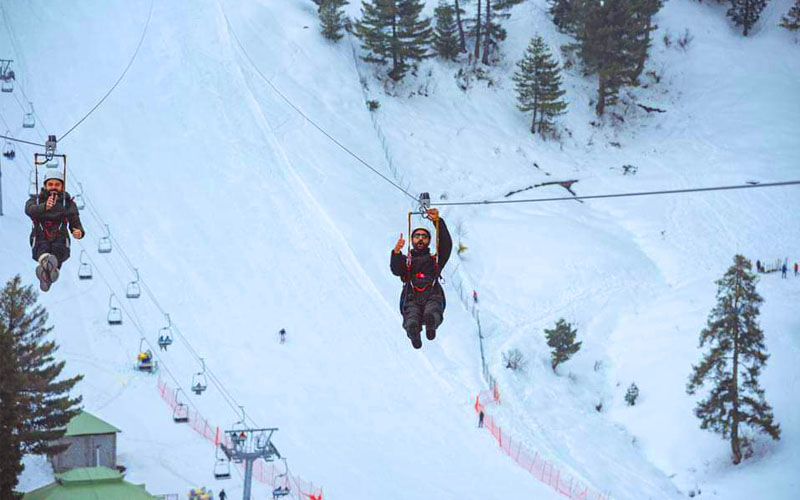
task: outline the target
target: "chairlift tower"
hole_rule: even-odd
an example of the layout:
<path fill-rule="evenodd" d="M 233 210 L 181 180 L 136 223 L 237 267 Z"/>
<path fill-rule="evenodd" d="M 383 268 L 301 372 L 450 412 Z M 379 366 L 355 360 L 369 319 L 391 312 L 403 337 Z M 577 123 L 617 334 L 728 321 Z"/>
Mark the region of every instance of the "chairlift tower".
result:
<path fill-rule="evenodd" d="M 229 460 L 245 462 L 245 470 L 243 500 L 251 500 L 251 494 L 253 463 L 260 458 L 268 462 L 281 458 L 280 454 L 271 441 L 271 437 L 278 428 L 266 428 L 260 429 L 246 428 L 224 431 L 230 438 L 231 447 L 224 443 L 220 443 L 220 448 Z"/>

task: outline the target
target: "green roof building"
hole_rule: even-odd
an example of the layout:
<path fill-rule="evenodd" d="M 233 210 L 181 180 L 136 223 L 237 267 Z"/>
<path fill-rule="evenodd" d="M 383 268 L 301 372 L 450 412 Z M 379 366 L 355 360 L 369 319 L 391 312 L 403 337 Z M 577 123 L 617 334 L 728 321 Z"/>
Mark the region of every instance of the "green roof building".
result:
<path fill-rule="evenodd" d="M 120 472 L 104 467 L 92 467 L 88 468 L 78 468 L 62 474 L 57 474 L 55 482 L 25 494 L 22 500 L 156 500 L 156 497 L 148 493 L 143 485 L 137 485 L 124 481 L 123 476 Z"/>
<path fill-rule="evenodd" d="M 107 467 L 112 469 L 116 468 L 116 435 L 121 430 L 83 410 L 68 423 L 65 436 L 56 442 L 60 444 L 68 444 L 69 446 L 64 452 L 49 457 L 55 473 L 61 473 L 77 468 L 96 467 Z"/>

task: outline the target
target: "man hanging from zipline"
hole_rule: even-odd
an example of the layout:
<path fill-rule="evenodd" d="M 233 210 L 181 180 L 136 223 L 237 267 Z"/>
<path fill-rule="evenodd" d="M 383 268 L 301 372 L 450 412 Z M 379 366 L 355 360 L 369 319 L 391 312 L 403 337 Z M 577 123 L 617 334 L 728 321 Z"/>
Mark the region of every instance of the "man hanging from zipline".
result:
<path fill-rule="evenodd" d="M 400 309 L 404 319 L 403 326 L 414 348 L 418 349 L 422 347 L 421 332 L 422 326 L 425 326 L 427 340 L 434 340 L 438 326 L 442 323 L 445 304 L 444 292 L 439 282 L 439 277 L 451 254 L 452 248 L 452 240 L 444 220 L 440 217 L 437 208 L 428 208 L 425 213 L 426 217 L 432 221 L 437 231 L 437 254 L 432 255 L 430 250 L 431 234 L 426 228 L 420 227 L 411 231 L 411 244 L 408 257 L 401 252 L 405 242 L 402 232 L 391 255 L 390 266 L 392 273 L 402 279 L 404 285 L 400 301 Z"/>
<path fill-rule="evenodd" d="M 60 266 L 70 257 L 70 233 L 77 239 L 83 238 L 85 233 L 80 220 L 78 208 L 72 198 L 64 189 L 64 173 L 61 169 L 47 172 L 44 178 L 44 185 L 39 193 L 30 197 L 26 204 L 25 213 L 33 220 L 33 227 L 30 237 L 33 259 L 39 263 L 36 269 L 36 275 L 40 282 L 40 289 L 45 292 L 49 290 L 51 284 L 58 279 Z"/>

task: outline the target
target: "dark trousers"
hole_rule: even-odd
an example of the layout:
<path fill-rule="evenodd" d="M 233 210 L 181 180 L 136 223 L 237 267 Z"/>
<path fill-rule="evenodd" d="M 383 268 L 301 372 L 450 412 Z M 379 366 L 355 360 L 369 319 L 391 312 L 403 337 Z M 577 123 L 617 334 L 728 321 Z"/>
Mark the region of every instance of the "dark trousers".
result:
<path fill-rule="evenodd" d="M 403 310 L 404 321 L 403 326 L 406 331 L 419 331 L 425 323 L 425 318 L 429 316 L 433 317 L 436 328 L 443 322 L 443 304 L 444 298 L 442 294 L 438 293 L 434 290 L 426 294 L 411 293 L 405 302 Z"/>
<path fill-rule="evenodd" d="M 69 239 L 58 237 L 53 241 L 49 241 L 42 237 L 37 239 L 32 247 L 32 258 L 38 262 L 40 256 L 45 253 L 49 253 L 55 256 L 59 263 L 59 269 L 62 263 L 69 259 L 70 255 L 70 248 Z"/>

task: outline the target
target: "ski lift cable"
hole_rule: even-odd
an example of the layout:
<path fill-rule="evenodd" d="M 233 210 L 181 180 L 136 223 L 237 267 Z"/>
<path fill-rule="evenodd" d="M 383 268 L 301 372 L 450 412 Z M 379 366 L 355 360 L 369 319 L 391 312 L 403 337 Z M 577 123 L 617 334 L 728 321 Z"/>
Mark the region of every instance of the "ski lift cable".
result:
<path fill-rule="evenodd" d="M 157 359 L 159 363 L 159 367 L 164 369 L 179 390 L 180 390 L 186 395 L 186 399 L 199 414 L 199 410 L 183 388 L 178 380 L 170 370 L 166 363 L 162 360 L 157 351 L 147 338 L 147 337 L 141 326 L 137 324 L 135 320 L 120 300 L 119 307 L 128 318 L 139 334 L 146 345 L 150 348 L 151 352 Z M 114 289 L 106 278 L 101 269 L 95 263 L 90 254 L 91 252 L 86 251 L 87 258 L 103 281 L 108 289 L 110 293 L 114 293 Z M 81 249 L 86 250 L 83 246 L 82 242 L 79 242 Z"/>
<path fill-rule="evenodd" d="M 113 85 L 99 101 L 76 123 L 66 132 L 59 137 L 59 140 L 62 141 L 97 109 L 110 95 L 114 91 L 124 78 L 135 60 L 146 36 L 151 19 L 155 0 L 151 0 L 151 2 L 147 18 L 139 40 L 135 50 L 132 55 L 126 67 Z"/>
<path fill-rule="evenodd" d="M 234 411 L 238 412 L 239 404 L 221 380 L 213 372 L 206 364 L 206 370 L 208 377 L 223 396 L 228 404 Z M 153 304 L 154 304 L 161 314 L 166 314 L 165 310 L 140 273 L 140 283 Z M 99 213 L 93 203 L 90 197 L 84 193 L 84 198 L 87 207 L 97 223 L 103 228 L 105 225 L 105 221 Z M 189 351 L 198 361 L 202 358 L 188 339 L 181 331 L 179 327 L 173 323 L 173 328 Z M 112 233 L 111 238 L 116 249 L 131 270 L 136 269 L 136 267 L 128 256 L 123 247 Z M 116 274 L 119 281 L 120 279 L 112 265 L 112 270 Z"/>
<path fill-rule="evenodd" d="M 36 146 L 41 148 L 45 148 L 45 145 L 43 144 L 16 138 L 11 136 L 1 135 L 0 134 L 0 138 L 1 138 L 15 142 L 25 144 Z"/>
<path fill-rule="evenodd" d="M 761 188 L 772 187 L 796 185 L 800 184 L 800 180 L 793 180 L 791 181 L 722 186 L 650 191 L 580 196 L 525 199 L 515 200 L 491 200 L 456 202 L 446 202 L 432 203 L 432 205 L 443 206 L 456 206 L 479 205 L 502 204 L 531 203 L 557 201 L 566 201 L 631 197 L 688 193 Z"/>
<path fill-rule="evenodd" d="M 223 16 L 231 34 L 247 60 L 255 71 L 268 86 L 285 102 L 308 122 L 332 142 L 337 146 L 370 170 L 377 175 L 413 200 L 417 201 L 417 196 L 410 193 L 405 189 L 382 173 L 340 142 L 313 120 L 280 91 L 260 70 L 240 40 L 224 8 L 224 2 L 218 0 Z"/>

